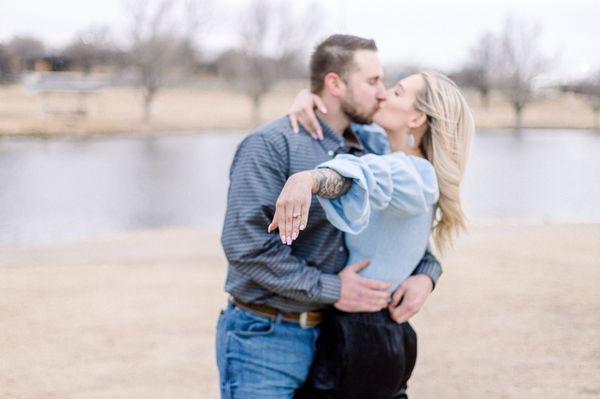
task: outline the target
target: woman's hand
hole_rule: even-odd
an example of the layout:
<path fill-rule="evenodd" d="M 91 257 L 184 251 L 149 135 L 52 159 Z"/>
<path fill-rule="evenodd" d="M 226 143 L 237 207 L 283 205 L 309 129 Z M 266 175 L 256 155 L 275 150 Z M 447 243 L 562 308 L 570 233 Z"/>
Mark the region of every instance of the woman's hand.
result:
<path fill-rule="evenodd" d="M 327 113 L 325 105 L 319 96 L 316 95 L 305 89 L 297 94 L 290 110 L 289 117 L 293 131 L 297 133 L 299 132 L 298 122 L 302 125 L 307 132 L 315 139 L 320 140 L 324 139 L 322 129 L 317 119 L 314 109 L 316 107 L 323 113 Z"/>
<path fill-rule="evenodd" d="M 309 212 L 313 191 L 313 179 L 312 170 L 296 173 L 289 177 L 280 194 L 277 200 L 275 213 L 272 221 L 268 228 L 268 232 L 271 232 L 278 228 L 282 243 L 289 245 L 297 238 L 300 230 L 304 230 L 307 224 Z"/>

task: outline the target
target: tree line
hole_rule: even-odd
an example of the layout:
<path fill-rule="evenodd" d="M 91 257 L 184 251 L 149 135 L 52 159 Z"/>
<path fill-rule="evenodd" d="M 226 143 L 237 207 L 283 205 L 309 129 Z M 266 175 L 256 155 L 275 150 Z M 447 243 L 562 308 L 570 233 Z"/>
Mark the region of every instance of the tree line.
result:
<path fill-rule="evenodd" d="M 478 92 L 482 106 L 488 107 L 492 92 L 500 93 L 513 109 L 515 130 L 521 131 L 523 111 L 532 103 L 543 98 L 550 91 L 582 95 L 592 109 L 594 116 L 594 128 L 599 130 L 600 94 L 600 68 L 581 79 L 567 83 L 545 82 L 542 78 L 555 67 L 557 56 L 545 54 L 541 46 L 542 28 L 537 21 L 510 15 L 506 19 L 502 30 L 498 32 L 484 32 L 472 47 L 463 67 L 450 75 L 460 86 L 473 88 Z"/>
<path fill-rule="evenodd" d="M 124 2 L 124 12 L 127 18 L 127 43 L 116 43 L 107 27 L 92 27 L 77 33 L 72 41 L 62 48 L 50 50 L 41 39 L 33 37 L 15 37 L 5 43 L 0 43 L 0 83 L 16 82 L 23 73 L 33 68 L 33 61 L 45 58 L 47 62 L 69 63 L 68 69 L 89 73 L 101 66 L 108 67 L 116 74 L 134 71 L 134 81 L 143 93 L 143 121 L 150 121 L 152 104 L 160 90 L 169 85 L 185 82 L 203 67 L 202 47 L 210 38 L 208 31 L 216 22 L 213 18 L 214 10 L 214 0 L 132 0 Z M 233 28 L 240 39 L 240 45 L 225 51 L 211 63 L 212 68 L 234 88 L 244 93 L 251 99 L 253 106 L 253 120 L 258 123 L 261 100 L 281 78 L 305 76 L 305 52 L 317 36 L 320 11 L 316 4 L 301 4 L 288 1 L 252 0 L 234 19 Z"/>
<path fill-rule="evenodd" d="M 19 35 L 0 45 L 0 83 L 15 82 L 25 71 L 33 69 L 32 61 L 44 59 L 55 67 L 90 73 L 100 67 L 108 67 L 113 74 L 132 72 L 134 82 L 143 92 L 142 113 L 144 121 L 150 120 L 153 101 L 160 90 L 170 85 L 184 82 L 207 63 L 201 49 L 210 39 L 209 32 L 216 22 L 214 15 L 215 0 L 129 0 L 124 3 L 124 13 L 127 18 L 126 43 L 117 43 L 108 27 L 91 27 L 77 33 L 73 39 L 62 48 L 48 48 L 41 39 Z M 308 50 L 321 35 L 320 22 L 324 16 L 318 5 L 286 0 L 253 0 L 233 18 L 232 28 L 239 39 L 239 45 L 222 52 L 210 65 L 216 73 L 235 89 L 246 94 L 253 104 L 253 120 L 258 125 L 261 101 L 280 79 L 306 76 Z M 586 98 L 593 112 L 595 128 L 599 128 L 600 100 L 600 69 L 580 80 L 561 84 L 543 82 L 542 77 L 554 67 L 555 59 L 543 52 L 541 47 L 542 29 L 538 22 L 510 15 L 500 32 L 483 32 L 476 41 L 463 65 L 459 70 L 447 73 L 461 86 L 476 90 L 484 107 L 488 106 L 491 93 L 500 93 L 514 110 L 514 128 L 520 131 L 524 110 L 533 102 L 541 98 L 548 89 L 577 94 Z"/>

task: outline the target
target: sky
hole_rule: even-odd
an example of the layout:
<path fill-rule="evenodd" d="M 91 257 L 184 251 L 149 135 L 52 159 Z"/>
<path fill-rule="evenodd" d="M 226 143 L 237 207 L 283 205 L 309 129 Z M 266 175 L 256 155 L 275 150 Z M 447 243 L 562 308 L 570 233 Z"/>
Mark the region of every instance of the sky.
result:
<path fill-rule="evenodd" d="M 318 2 L 323 11 L 318 38 L 335 32 L 348 33 L 376 39 L 383 62 L 390 64 L 409 64 L 449 71 L 460 67 L 468 58 L 470 49 L 484 31 L 500 31 L 508 14 L 537 21 L 543 27 L 541 48 L 553 61 L 553 76 L 565 78 L 577 78 L 592 70 L 600 69 L 600 0 L 417 0 L 322 0 Z M 117 39 L 124 38 L 126 19 L 124 0 L 87 1 L 83 0 L 0 0 L 0 41 L 5 41 L 14 35 L 32 34 L 57 47 L 72 39 L 76 32 L 87 27 L 106 25 L 115 30 Z M 236 43 L 239 39 L 236 33 L 235 25 L 241 11 L 250 0 L 215 0 L 213 21 L 202 33 L 201 45 L 209 55 Z M 296 5 L 303 0 L 295 0 Z"/>

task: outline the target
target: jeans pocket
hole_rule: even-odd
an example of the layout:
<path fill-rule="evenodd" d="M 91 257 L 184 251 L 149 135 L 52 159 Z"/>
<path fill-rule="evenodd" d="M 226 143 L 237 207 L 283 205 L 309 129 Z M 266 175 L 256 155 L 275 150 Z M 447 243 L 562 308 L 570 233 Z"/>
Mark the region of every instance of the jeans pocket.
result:
<path fill-rule="evenodd" d="M 271 319 L 257 315 L 248 311 L 237 308 L 235 310 L 236 314 L 235 323 L 235 327 L 232 332 L 239 337 L 263 336 L 271 334 L 274 328 L 275 322 Z"/>

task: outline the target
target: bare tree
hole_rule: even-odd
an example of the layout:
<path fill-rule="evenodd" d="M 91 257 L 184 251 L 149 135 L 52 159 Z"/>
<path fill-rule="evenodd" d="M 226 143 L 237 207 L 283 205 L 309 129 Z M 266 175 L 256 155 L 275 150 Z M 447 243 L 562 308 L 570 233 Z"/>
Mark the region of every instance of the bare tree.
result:
<path fill-rule="evenodd" d="M 143 121 L 149 121 L 151 116 L 151 105 L 157 93 L 169 80 L 189 73 L 197 61 L 196 35 L 200 27 L 208 21 L 208 10 L 209 0 L 136 0 L 129 3 L 129 8 L 131 20 L 130 31 L 130 54 L 132 64 L 137 67 L 139 74 L 139 83 L 143 91 Z"/>
<path fill-rule="evenodd" d="M 108 64 L 115 58 L 117 53 L 119 52 L 116 45 L 110 36 L 109 28 L 104 26 L 98 27 L 91 27 L 77 33 L 74 39 L 63 49 L 62 54 L 85 73 L 90 73 L 93 67 L 99 64 Z"/>
<path fill-rule="evenodd" d="M 30 36 L 15 36 L 7 43 L 7 50 L 11 60 L 12 68 L 14 73 L 19 74 L 26 70 L 32 61 L 45 55 L 45 44 L 40 40 Z"/>
<path fill-rule="evenodd" d="M 492 75 L 498 59 L 498 39 L 492 32 L 486 32 L 481 35 L 476 44 L 470 51 L 469 64 L 463 71 L 463 76 L 469 86 L 474 88 L 479 92 L 482 105 L 487 108 L 489 105 L 489 97 L 492 86 Z"/>
<path fill-rule="evenodd" d="M 591 108 L 594 116 L 593 122 L 593 126 L 594 130 L 600 130 L 600 86 L 596 86 L 594 94 L 585 96 L 586 97 Z"/>
<path fill-rule="evenodd" d="M 571 92 L 583 96 L 591 108 L 593 113 L 593 128 L 596 130 L 600 130 L 600 69 L 593 73 L 587 78 L 577 83 L 565 85 L 561 87 L 564 92 Z"/>
<path fill-rule="evenodd" d="M 242 50 L 232 49 L 223 53 L 217 61 L 217 66 L 220 75 L 224 78 L 236 89 L 249 96 L 252 102 L 252 122 L 254 126 L 260 125 L 260 105 L 263 96 L 269 92 L 277 81 L 278 60 L 271 57 L 257 55 L 251 56 Z"/>
<path fill-rule="evenodd" d="M 10 57 L 5 45 L 0 44 L 0 84 L 6 83 L 11 81 L 12 75 L 11 62 Z"/>
<path fill-rule="evenodd" d="M 521 131 L 523 111 L 529 103 L 534 100 L 535 90 L 535 80 L 548 68 L 549 60 L 542 54 L 540 45 L 541 31 L 541 26 L 536 22 L 524 19 L 518 19 L 513 16 L 509 16 L 506 21 L 504 30 L 500 36 L 497 83 L 500 89 L 504 92 L 514 111 L 515 115 L 514 127 L 517 132 Z"/>
<path fill-rule="evenodd" d="M 591 78 L 587 80 L 586 85 L 587 88 L 584 93 L 591 108 L 594 116 L 593 122 L 593 126 L 595 130 L 600 130 L 600 70 L 598 70 Z"/>
<path fill-rule="evenodd" d="M 241 41 L 241 48 L 225 52 L 220 58 L 217 63 L 220 74 L 238 89 L 250 97 L 253 107 L 252 118 L 254 125 L 258 125 L 260 121 L 260 108 L 262 99 L 285 73 L 290 70 L 299 63 L 304 64 L 302 58 L 307 45 L 317 32 L 320 11 L 313 3 L 302 9 L 294 8 L 293 3 L 287 0 L 281 1 L 253 0 L 244 11 L 239 22 L 239 33 Z"/>

